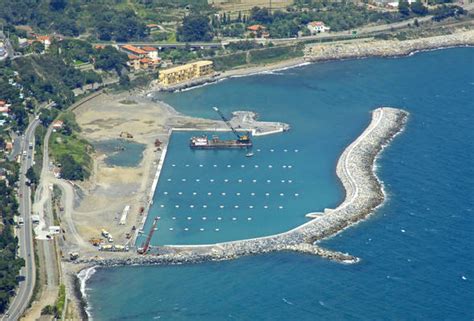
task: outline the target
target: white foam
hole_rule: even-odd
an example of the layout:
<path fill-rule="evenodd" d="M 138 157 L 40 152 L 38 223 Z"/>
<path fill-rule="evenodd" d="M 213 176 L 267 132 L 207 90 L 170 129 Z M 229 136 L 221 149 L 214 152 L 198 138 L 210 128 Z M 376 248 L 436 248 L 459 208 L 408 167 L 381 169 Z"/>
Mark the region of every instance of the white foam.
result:
<path fill-rule="evenodd" d="M 266 205 L 263 206 L 265 207 L 263 208 L 268 209 L 268 206 Z"/>
<path fill-rule="evenodd" d="M 284 152 L 288 152 L 288 150 L 286 149 L 284 149 Z"/>
<path fill-rule="evenodd" d="M 238 219 L 235 217 L 233 217 L 232 220 L 235 221 Z"/>
<path fill-rule="evenodd" d="M 202 220 L 207 220 L 207 217 L 202 217 Z"/>
<path fill-rule="evenodd" d="M 247 220 L 250 221 L 253 219 L 250 217 L 248 217 Z"/>
<path fill-rule="evenodd" d="M 164 205 L 162 204 L 159 206 L 162 208 L 164 208 Z"/>
<path fill-rule="evenodd" d="M 194 192 L 191 194 L 196 195 L 197 195 L 197 192 Z"/>
<path fill-rule="evenodd" d="M 262 150 L 258 149 L 257 148 L 257 152 L 260 152 Z"/>
<path fill-rule="evenodd" d="M 253 192 L 249 194 L 252 196 L 255 196 L 255 193 Z"/>
<path fill-rule="evenodd" d="M 182 195 L 183 193 L 182 192 L 178 192 L 178 195 Z"/>
<path fill-rule="evenodd" d="M 214 183 L 214 179 L 210 179 L 211 184 L 213 181 Z"/>
<path fill-rule="evenodd" d="M 219 228 L 216 228 L 215 231 L 218 232 L 219 230 Z"/>
<path fill-rule="evenodd" d="M 184 231 L 188 231 L 189 229 L 188 228 L 184 228 Z"/>
<path fill-rule="evenodd" d="M 168 178 L 167 181 L 169 182 L 173 179 L 170 178 Z"/>
<path fill-rule="evenodd" d="M 272 168 L 272 165 L 268 165 L 268 168 Z"/>
<path fill-rule="evenodd" d="M 172 217 L 172 220 L 176 220 L 176 217 Z"/>
<path fill-rule="evenodd" d="M 279 206 L 279 209 L 283 209 L 283 206 Z"/>
<path fill-rule="evenodd" d="M 295 154 L 296 153 L 300 151 L 297 149 L 294 150 Z"/>
<path fill-rule="evenodd" d="M 200 228 L 200 231 L 204 231 L 204 228 Z"/>
<path fill-rule="evenodd" d="M 259 168 L 259 165 L 254 165 L 255 168 Z"/>
<path fill-rule="evenodd" d="M 171 228 L 169 228 L 170 231 L 174 231 L 173 230 L 172 226 Z"/>
<path fill-rule="evenodd" d="M 239 192 L 237 192 L 236 195 L 239 196 L 242 194 Z"/>
<path fill-rule="evenodd" d="M 187 217 L 187 220 L 192 220 L 192 217 Z"/>
<path fill-rule="evenodd" d="M 200 179 L 196 179 L 196 182 L 200 182 Z"/>
<path fill-rule="evenodd" d="M 297 197 L 300 195 L 297 193 L 293 194 Z"/>
<path fill-rule="evenodd" d="M 253 178 L 252 182 L 255 183 L 258 181 L 254 179 Z"/>
<path fill-rule="evenodd" d="M 184 178 L 181 180 L 184 182 L 186 182 L 186 179 Z"/>
<path fill-rule="evenodd" d="M 243 183 L 241 182 L 244 180 L 240 179 L 238 181 L 239 183 Z"/>
<path fill-rule="evenodd" d="M 217 167 L 216 163 L 215 165 L 214 163 L 213 167 Z"/>
<path fill-rule="evenodd" d="M 207 205 L 203 205 L 203 208 L 207 208 Z"/>
<path fill-rule="evenodd" d="M 285 183 L 285 180 L 281 180 L 282 183 Z"/>
<path fill-rule="evenodd" d="M 80 282 L 80 290 L 84 299 L 87 299 L 86 286 L 87 282 L 97 270 L 96 271 L 96 266 L 94 266 L 89 268 L 81 270 L 78 274 L 77 277 L 79 278 Z M 86 309 L 86 313 L 90 321 L 92 319 L 91 315 L 90 312 L 91 307 L 89 302 L 88 305 Z"/>
<path fill-rule="evenodd" d="M 194 208 L 194 205 L 190 205 L 190 208 Z"/>
<path fill-rule="evenodd" d="M 250 205 L 249 208 L 252 209 L 255 207 L 252 205 Z"/>
<path fill-rule="evenodd" d="M 220 208 L 224 208 L 224 205 L 220 205 Z"/>
<path fill-rule="evenodd" d="M 172 167 L 175 167 L 176 165 L 177 164 L 172 164 Z"/>
<path fill-rule="evenodd" d="M 269 196 L 271 194 L 267 192 L 266 194 L 265 192 L 265 196 Z"/>
<path fill-rule="evenodd" d="M 217 217 L 217 221 L 218 219 L 219 221 L 223 219 L 221 217 Z"/>
<path fill-rule="evenodd" d="M 180 206 L 179 205 L 175 205 L 175 208 L 179 208 Z"/>
<path fill-rule="evenodd" d="M 226 182 L 230 181 L 228 179 L 224 179 L 224 182 L 228 183 Z"/>
<path fill-rule="evenodd" d="M 234 208 L 236 208 L 236 209 L 240 207 L 237 205 L 235 205 Z"/>
<path fill-rule="evenodd" d="M 208 192 L 207 195 L 211 196 L 213 194 L 210 192 Z"/>
<path fill-rule="evenodd" d="M 270 152 L 274 152 L 274 149 L 270 149 Z"/>
<path fill-rule="evenodd" d="M 232 165 L 227 165 L 228 168 L 232 167 L 230 166 Z"/>
<path fill-rule="evenodd" d="M 241 165 L 241 168 L 245 168 L 245 165 Z"/>
<path fill-rule="evenodd" d="M 199 167 L 203 167 L 202 163 L 201 165 L 200 163 Z"/>
<path fill-rule="evenodd" d="M 280 196 L 284 196 L 284 193 L 280 193 Z"/>
<path fill-rule="evenodd" d="M 226 196 L 226 193 L 224 192 L 221 193 L 222 196 Z"/>
<path fill-rule="evenodd" d="M 290 165 L 286 166 L 290 169 L 292 168 L 292 165 Z"/>
<path fill-rule="evenodd" d="M 191 165 L 187 164 L 186 163 L 185 167 L 189 167 Z"/>
<path fill-rule="evenodd" d="M 166 192 L 163 192 L 164 195 L 168 195 L 168 192 L 164 191 Z"/>

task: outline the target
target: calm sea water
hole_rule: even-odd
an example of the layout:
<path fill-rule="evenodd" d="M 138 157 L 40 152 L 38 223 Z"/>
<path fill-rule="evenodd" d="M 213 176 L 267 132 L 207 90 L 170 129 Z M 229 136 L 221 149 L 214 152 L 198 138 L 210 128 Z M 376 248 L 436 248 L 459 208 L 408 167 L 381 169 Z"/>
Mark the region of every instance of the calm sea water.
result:
<path fill-rule="evenodd" d="M 301 223 L 305 210 L 315 210 L 337 205 L 344 196 L 334 172 L 336 160 L 342 151 L 368 124 L 371 110 L 380 105 L 403 107 L 411 113 L 407 128 L 382 155 L 378 163 L 378 174 L 385 184 L 389 200 L 370 219 L 323 243 L 326 247 L 351 253 L 363 259 L 358 265 L 341 265 L 312 256 L 284 253 L 240 258 L 234 261 L 183 266 L 147 267 L 127 267 L 98 270 L 89 281 L 87 292 L 94 320 L 466 320 L 474 319 L 473 217 L 474 203 L 474 125 L 474 48 L 459 48 L 424 53 L 400 59 L 371 59 L 317 64 L 270 74 L 234 79 L 182 93 L 161 97 L 179 110 L 192 115 L 215 117 L 209 107 L 217 104 L 225 113 L 237 109 L 255 109 L 263 120 L 287 121 L 293 128 L 291 133 L 265 138 L 258 142 L 263 154 L 252 161 L 261 164 L 293 164 L 294 192 L 300 192 L 302 205 L 285 195 L 283 204 L 298 213 L 281 212 L 283 219 L 275 208 L 268 213 L 255 207 L 254 219 L 267 215 L 266 219 L 258 222 L 264 234 Z M 171 183 L 181 178 L 196 177 L 186 171 L 186 164 L 199 171 L 199 165 L 223 164 L 240 165 L 247 161 L 238 154 L 194 154 L 194 160 L 185 151 L 181 160 L 178 144 L 185 144 L 187 138 L 175 136 L 172 143 L 170 157 L 162 181 L 172 180 L 158 189 L 179 192 Z M 226 222 L 220 235 L 206 230 L 188 237 L 187 241 L 201 242 L 212 239 L 211 235 L 246 236 L 238 230 L 247 229 L 257 232 L 248 221 L 233 225 L 232 220 Z M 216 203 L 206 196 L 202 199 L 182 199 L 175 195 L 166 205 Z M 218 171 L 211 167 L 206 178 L 223 179 L 244 177 L 244 173 L 232 174 L 228 170 Z M 185 180 L 182 192 L 195 188 L 199 192 L 207 192 L 212 183 L 205 184 L 199 189 Z M 179 241 L 180 233 L 168 233 L 160 242 Z M 255 175 L 269 176 L 263 169 L 245 175 L 248 180 Z M 175 228 L 199 228 L 191 223 L 176 223 Z M 245 219 L 250 210 L 233 214 Z M 280 150 L 292 148 L 301 152 L 289 154 Z M 282 184 L 280 189 L 285 192 L 291 184 Z M 245 190 L 251 192 L 252 183 L 247 183 Z M 265 204 L 259 198 L 255 205 Z M 200 211 L 191 221 L 203 215 Z M 182 171 L 172 172 L 179 165 Z M 219 187 L 228 188 L 220 181 Z M 236 204 L 236 198 L 227 205 Z M 164 218 L 174 214 L 163 213 Z"/>

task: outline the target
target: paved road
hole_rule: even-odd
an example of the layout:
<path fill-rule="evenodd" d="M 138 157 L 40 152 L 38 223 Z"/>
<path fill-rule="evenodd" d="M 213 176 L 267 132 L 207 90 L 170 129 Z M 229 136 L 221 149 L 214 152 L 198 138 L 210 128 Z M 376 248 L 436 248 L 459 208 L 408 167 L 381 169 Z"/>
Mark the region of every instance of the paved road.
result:
<path fill-rule="evenodd" d="M 24 280 L 20 282 L 15 296 L 11 302 L 8 310 L 1 320 L 18 320 L 26 309 L 32 296 L 36 278 L 33 243 L 32 226 L 30 215 L 31 207 L 31 193 L 30 189 L 26 184 L 26 179 L 24 174 L 32 165 L 34 152 L 34 136 L 35 130 L 40 122 L 35 119 L 28 127 L 25 132 L 25 136 L 22 142 L 23 149 L 28 154 L 22 160 L 21 167 L 19 191 L 21 196 L 19 206 L 20 217 L 24 218 L 24 226 L 18 229 L 19 249 L 19 256 L 25 259 L 25 266 L 20 270 L 20 275 L 24 277 Z M 33 149 L 30 150 L 28 147 L 31 142 L 33 145 Z"/>

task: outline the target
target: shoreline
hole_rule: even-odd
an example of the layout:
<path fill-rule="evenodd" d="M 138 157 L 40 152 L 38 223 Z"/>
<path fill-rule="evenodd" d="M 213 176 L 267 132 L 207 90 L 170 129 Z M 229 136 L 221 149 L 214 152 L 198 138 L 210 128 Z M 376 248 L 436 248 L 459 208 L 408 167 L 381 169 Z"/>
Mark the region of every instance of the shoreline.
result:
<path fill-rule="evenodd" d="M 397 58 L 410 56 L 422 52 L 462 47 L 474 47 L 474 30 L 470 30 L 457 33 L 439 36 L 434 36 L 400 41 L 396 40 L 375 40 L 354 42 L 342 41 L 317 44 L 307 44 L 304 50 L 304 56 L 262 65 L 244 66 L 234 69 L 223 71 L 212 77 L 208 77 L 200 79 L 196 79 L 190 82 L 162 89 L 158 89 L 153 86 L 148 89 L 147 93 L 156 91 L 173 92 L 187 91 L 216 83 L 231 78 L 237 78 L 263 74 L 268 74 L 289 69 L 296 68 L 316 63 L 355 59 L 378 58 Z"/>
<path fill-rule="evenodd" d="M 241 256 L 279 251 L 294 251 L 317 255 L 342 263 L 358 263 L 360 259 L 349 254 L 327 250 L 313 244 L 316 242 L 336 234 L 368 217 L 385 199 L 381 184 L 375 173 L 375 166 L 376 157 L 382 150 L 404 127 L 409 113 L 399 109 L 384 107 L 373 110 L 371 123 L 356 140 L 345 149 L 338 160 L 336 173 L 343 184 L 346 191 L 345 200 L 335 209 L 326 211 L 324 215 L 310 213 L 306 215 L 313 219 L 289 231 L 264 237 L 212 244 L 153 247 L 149 255 L 141 255 L 129 253 L 116 253 L 112 256 L 82 258 L 74 263 L 102 266 L 195 263 L 233 259 Z"/>
<path fill-rule="evenodd" d="M 330 238 L 355 225 L 367 219 L 375 213 L 377 209 L 383 205 L 386 198 L 383 184 L 376 175 L 377 161 L 382 151 L 389 146 L 392 140 L 403 132 L 409 114 L 404 110 L 392 108 L 378 108 L 372 112 L 372 120 L 368 126 L 343 152 L 337 162 L 336 172 L 344 187 L 346 193 L 343 201 L 340 205 L 325 216 L 319 215 L 315 218 L 287 232 L 265 237 L 206 245 L 182 246 L 170 246 L 162 247 L 160 255 L 141 255 L 126 253 L 115 253 L 111 256 L 101 258 L 96 256 L 88 258 L 83 258 L 75 262 L 67 263 L 70 267 L 68 275 L 73 284 L 78 281 L 78 289 L 81 295 L 77 297 L 81 311 L 86 316 L 91 319 L 90 311 L 91 307 L 87 297 L 86 284 L 98 268 L 131 265 L 166 265 L 195 264 L 212 261 L 218 261 L 235 259 L 242 256 L 284 251 L 315 255 L 335 261 L 342 264 L 354 264 L 360 262 L 360 258 L 342 252 L 327 250 L 317 245 L 320 240 Z M 359 198 L 367 198 L 366 202 L 353 204 Z M 363 187 L 367 187 L 365 191 L 361 191 Z M 360 196 L 364 192 L 369 194 Z"/>

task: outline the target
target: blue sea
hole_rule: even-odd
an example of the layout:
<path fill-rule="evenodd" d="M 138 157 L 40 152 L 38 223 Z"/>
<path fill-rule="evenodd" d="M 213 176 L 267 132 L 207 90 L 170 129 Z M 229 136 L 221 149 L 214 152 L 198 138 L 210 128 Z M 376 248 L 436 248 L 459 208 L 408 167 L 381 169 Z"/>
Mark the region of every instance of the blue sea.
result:
<path fill-rule="evenodd" d="M 370 121 L 370 111 L 379 106 L 401 107 L 411 112 L 407 127 L 382 154 L 377 163 L 377 172 L 384 185 L 387 196 L 385 204 L 369 219 L 322 243 L 327 248 L 350 253 L 363 259 L 358 265 L 342 265 L 313 256 L 291 253 L 278 253 L 240 258 L 232 261 L 177 266 L 121 267 L 97 270 L 86 284 L 89 310 L 94 320 L 474 320 L 474 125 L 474 48 L 455 48 L 421 53 L 401 58 L 377 58 L 321 63 L 270 73 L 232 79 L 184 92 L 157 96 L 188 115 L 217 118 L 210 107 L 217 106 L 228 115 L 234 110 L 255 110 L 261 120 L 284 121 L 292 126 L 291 132 L 255 139 L 254 158 L 245 158 L 245 152 L 192 152 L 187 147 L 188 132 L 173 134 L 151 214 L 162 218 L 153 244 L 202 243 L 266 235 L 285 230 L 307 221 L 303 214 L 337 206 L 345 196 L 335 173 L 336 162 L 343 149 L 360 134 Z"/>

